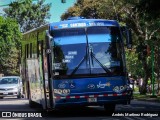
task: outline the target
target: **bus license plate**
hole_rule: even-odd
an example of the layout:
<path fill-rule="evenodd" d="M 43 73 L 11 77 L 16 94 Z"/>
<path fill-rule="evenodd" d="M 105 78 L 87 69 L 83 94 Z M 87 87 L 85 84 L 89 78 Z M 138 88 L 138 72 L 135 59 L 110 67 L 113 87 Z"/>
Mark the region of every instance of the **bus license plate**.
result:
<path fill-rule="evenodd" d="M 97 98 L 88 98 L 88 102 L 97 102 Z"/>

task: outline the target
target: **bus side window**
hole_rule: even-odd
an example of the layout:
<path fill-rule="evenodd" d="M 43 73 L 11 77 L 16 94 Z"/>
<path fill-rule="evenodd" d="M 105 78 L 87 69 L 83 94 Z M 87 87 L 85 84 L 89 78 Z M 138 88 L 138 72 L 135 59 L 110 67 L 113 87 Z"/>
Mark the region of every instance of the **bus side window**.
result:
<path fill-rule="evenodd" d="M 42 55 L 42 53 L 43 41 L 38 41 L 37 49 L 38 57 L 41 55 Z"/>
<path fill-rule="evenodd" d="M 32 43 L 30 43 L 30 58 L 32 58 Z"/>
<path fill-rule="evenodd" d="M 25 47 L 25 58 L 29 58 L 29 44 L 26 44 Z"/>

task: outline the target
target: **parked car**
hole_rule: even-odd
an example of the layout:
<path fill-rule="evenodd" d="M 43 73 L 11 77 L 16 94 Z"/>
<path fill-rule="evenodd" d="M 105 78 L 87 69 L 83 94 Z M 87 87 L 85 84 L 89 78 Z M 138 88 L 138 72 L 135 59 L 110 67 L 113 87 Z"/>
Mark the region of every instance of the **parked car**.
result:
<path fill-rule="evenodd" d="M 23 91 L 22 84 L 22 79 L 18 76 L 4 76 L 6 77 L 1 77 L 0 80 L 0 98 L 2 99 L 4 97 L 13 96 L 17 96 L 17 98 L 21 98 L 22 96 L 22 92 L 23 94 L 22 89 Z"/>

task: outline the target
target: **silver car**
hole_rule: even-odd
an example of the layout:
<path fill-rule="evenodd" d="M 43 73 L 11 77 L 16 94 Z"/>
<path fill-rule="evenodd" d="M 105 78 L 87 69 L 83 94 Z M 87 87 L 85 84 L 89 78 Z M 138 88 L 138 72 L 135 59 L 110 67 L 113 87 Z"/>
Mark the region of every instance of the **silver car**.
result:
<path fill-rule="evenodd" d="M 22 94 L 22 81 L 20 77 L 18 76 L 4 76 L 6 77 L 1 77 L 0 80 L 0 98 L 2 99 L 3 97 L 16 96 L 18 97 L 16 98 L 21 98 Z"/>

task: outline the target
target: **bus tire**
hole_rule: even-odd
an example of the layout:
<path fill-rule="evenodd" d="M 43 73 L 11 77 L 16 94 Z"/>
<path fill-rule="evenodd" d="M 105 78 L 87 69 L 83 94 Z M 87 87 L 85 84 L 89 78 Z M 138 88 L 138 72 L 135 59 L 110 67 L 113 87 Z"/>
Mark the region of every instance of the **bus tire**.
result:
<path fill-rule="evenodd" d="M 105 104 L 104 106 L 105 112 L 106 110 L 107 115 L 112 115 L 114 113 L 116 105 L 114 104 Z"/>

